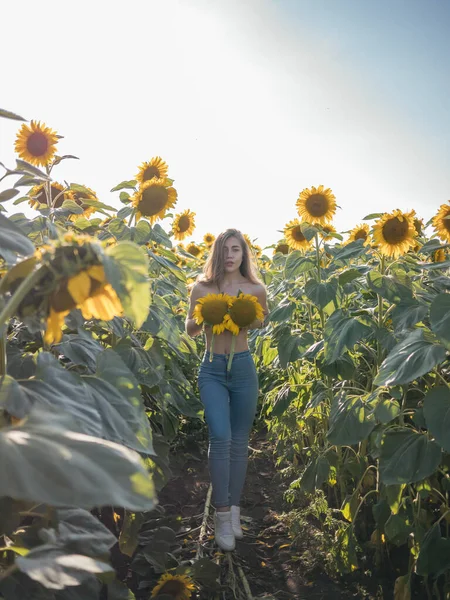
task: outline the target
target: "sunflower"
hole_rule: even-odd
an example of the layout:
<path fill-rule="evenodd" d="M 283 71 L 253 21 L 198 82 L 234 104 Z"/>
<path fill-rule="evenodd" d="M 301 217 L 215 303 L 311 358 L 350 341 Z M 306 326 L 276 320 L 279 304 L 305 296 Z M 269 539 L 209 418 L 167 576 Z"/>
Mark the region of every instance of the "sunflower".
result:
<path fill-rule="evenodd" d="M 249 248 L 251 248 L 253 245 L 253 243 L 248 234 L 243 234 L 243 236 Z"/>
<path fill-rule="evenodd" d="M 132 199 L 132 203 L 136 210 L 136 221 L 143 217 L 147 217 L 152 225 L 158 218 L 163 219 L 168 209 L 174 206 L 177 200 L 177 191 L 171 186 L 166 186 L 166 180 L 154 178 L 143 183 L 139 190 Z"/>
<path fill-rule="evenodd" d="M 370 228 L 368 224 L 360 224 L 351 229 L 349 237 L 346 243 L 350 243 L 355 241 L 359 239 L 364 239 L 364 246 L 370 245 L 371 241 L 369 236 Z"/>
<path fill-rule="evenodd" d="M 176 240 L 182 240 L 186 237 L 192 234 L 195 228 L 195 213 L 187 209 L 182 213 L 175 215 L 172 226 L 173 235 Z"/>
<path fill-rule="evenodd" d="M 276 246 L 274 250 L 274 253 L 280 253 L 284 255 L 288 254 L 290 250 L 290 246 L 285 240 L 279 242 Z"/>
<path fill-rule="evenodd" d="M 325 188 L 321 184 L 318 188 L 314 187 L 304 189 L 300 194 L 296 204 L 299 216 L 309 223 L 314 224 L 324 225 L 333 218 L 336 208 L 336 202 L 335 197 L 330 188 Z"/>
<path fill-rule="evenodd" d="M 284 233 L 286 240 L 290 247 L 296 249 L 300 250 L 304 250 L 308 249 L 311 244 L 311 241 L 306 239 L 301 229 L 301 221 L 298 219 L 294 219 L 285 226 Z"/>
<path fill-rule="evenodd" d="M 226 328 L 234 335 L 238 335 L 240 330 L 241 329 L 249 326 L 256 320 L 264 321 L 264 316 L 263 309 L 256 296 L 242 293 L 235 297 L 230 297 L 229 302 L 229 308 L 228 313 L 225 318 L 226 324 Z"/>
<path fill-rule="evenodd" d="M 203 240 L 206 246 L 209 248 L 212 246 L 215 240 L 215 236 L 214 235 L 210 233 L 206 233 L 203 238 Z"/>
<path fill-rule="evenodd" d="M 446 242 L 450 242 L 450 204 L 442 204 L 439 209 L 438 212 L 433 219 L 432 222 L 438 236 L 442 241 Z"/>
<path fill-rule="evenodd" d="M 39 122 L 31 121 L 30 126 L 23 124 L 17 135 L 15 145 L 15 150 L 22 159 L 36 166 L 47 166 L 51 161 L 56 151 L 56 145 L 58 138 L 57 133 L 46 126 L 46 125 Z"/>
<path fill-rule="evenodd" d="M 163 161 L 161 157 L 157 156 L 158 157 L 153 157 L 150 161 L 142 163 L 136 176 L 136 180 L 142 185 L 143 183 L 152 179 L 166 179 L 168 172 L 168 165 Z"/>
<path fill-rule="evenodd" d="M 416 244 L 416 231 L 414 227 L 413 216 L 409 213 L 404 213 L 398 209 L 390 213 L 386 213 L 375 223 L 373 236 L 375 243 L 378 245 L 380 252 L 384 255 L 395 259 L 404 254 Z"/>
<path fill-rule="evenodd" d="M 444 249 L 443 248 L 439 248 L 432 253 L 432 261 L 435 262 L 444 262 L 446 259 L 446 254 Z"/>
<path fill-rule="evenodd" d="M 327 241 L 333 239 L 332 233 L 336 233 L 336 230 L 334 226 L 330 224 L 328 224 L 321 227 L 320 235 L 324 241 Z"/>
<path fill-rule="evenodd" d="M 192 255 L 192 256 L 197 257 L 199 256 L 201 252 L 201 248 L 196 244 L 194 242 L 190 242 L 187 246 L 186 248 L 186 252 L 187 252 Z"/>
<path fill-rule="evenodd" d="M 424 224 L 423 219 L 418 218 L 414 209 L 410 211 L 410 215 L 411 215 L 413 219 L 413 223 L 417 236 L 421 236 L 423 232 Z"/>
<path fill-rule="evenodd" d="M 173 575 L 169 573 L 165 573 L 160 578 L 157 584 L 153 589 L 151 595 L 152 598 L 156 598 L 161 595 L 173 598 L 173 600 L 189 600 L 193 591 L 195 590 L 195 585 L 189 577 L 184 575 Z"/>
<path fill-rule="evenodd" d="M 39 208 L 40 205 L 48 206 L 46 188 L 45 184 L 33 186 L 28 194 L 30 198 L 29 203 L 32 208 Z M 66 193 L 62 193 L 65 188 L 60 184 L 56 182 L 51 182 L 51 205 L 55 208 L 59 208 L 67 197 Z"/>
<path fill-rule="evenodd" d="M 62 336 L 62 328 L 65 316 L 74 308 L 79 308 L 85 319 L 99 319 L 107 321 L 111 320 L 116 316 L 122 315 L 123 311 L 122 305 L 115 291 L 108 282 L 102 265 L 92 265 L 67 278 L 62 279 L 49 298 L 49 313 L 44 340 L 46 344 L 58 343 Z"/>
<path fill-rule="evenodd" d="M 83 213 L 79 214 L 74 214 L 69 217 L 72 221 L 82 216 L 88 219 L 96 210 L 95 206 L 91 206 L 82 201 L 86 200 L 95 202 L 99 202 L 96 193 L 91 189 L 83 185 L 85 191 L 71 190 L 67 193 L 67 198 L 73 201 L 83 209 Z"/>
<path fill-rule="evenodd" d="M 258 245 L 254 244 L 251 249 L 253 254 L 258 258 L 260 258 L 262 255 L 262 248 Z"/>
<path fill-rule="evenodd" d="M 196 323 L 200 325 L 204 322 L 209 325 L 211 325 L 213 334 L 219 335 L 224 332 L 226 328 L 225 323 L 225 318 L 228 312 L 229 303 L 230 297 L 226 294 L 221 293 L 219 294 L 208 294 L 198 300 L 194 309 L 193 316 Z"/>

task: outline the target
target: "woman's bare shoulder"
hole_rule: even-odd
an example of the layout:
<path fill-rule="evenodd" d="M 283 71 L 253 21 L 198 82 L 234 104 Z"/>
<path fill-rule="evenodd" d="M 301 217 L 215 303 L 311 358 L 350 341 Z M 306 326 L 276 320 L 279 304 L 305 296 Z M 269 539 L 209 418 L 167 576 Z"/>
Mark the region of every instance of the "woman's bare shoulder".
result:
<path fill-rule="evenodd" d="M 212 292 L 211 285 L 204 282 L 198 281 L 193 284 L 193 285 L 191 289 L 191 296 L 197 298 L 197 299 L 202 297 Z"/>
<path fill-rule="evenodd" d="M 250 289 L 251 289 L 253 294 L 258 296 L 259 295 L 265 295 L 266 293 L 266 287 L 261 283 L 249 283 Z"/>

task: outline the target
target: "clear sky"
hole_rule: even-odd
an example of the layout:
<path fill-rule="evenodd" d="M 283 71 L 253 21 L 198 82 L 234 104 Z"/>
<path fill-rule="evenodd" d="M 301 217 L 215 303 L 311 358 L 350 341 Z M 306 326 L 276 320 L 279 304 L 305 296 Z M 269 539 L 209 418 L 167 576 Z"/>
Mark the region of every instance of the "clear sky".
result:
<path fill-rule="evenodd" d="M 101 201 L 119 206 L 118 194 L 108 191 L 121 180 L 133 178 L 140 163 L 158 154 L 166 160 L 179 197 L 176 212 L 189 207 L 197 213 L 195 238 L 235 225 L 265 246 L 278 240 L 285 222 L 296 217 L 295 202 L 302 188 L 323 184 L 334 191 L 339 207 L 334 223 L 340 232 L 349 229 L 369 213 L 413 208 L 427 220 L 450 195 L 450 0 L 130 0 L 121 3 L 79 0 L 75 3 L 27 0 L 2 6 L 0 106 L 45 123 L 63 136 L 58 153 L 76 154 L 81 160 L 62 163 L 55 171 L 56 179 L 84 184 L 96 190 Z M 13 165 L 15 133 L 20 123 L 0 119 L 0 161 Z"/>

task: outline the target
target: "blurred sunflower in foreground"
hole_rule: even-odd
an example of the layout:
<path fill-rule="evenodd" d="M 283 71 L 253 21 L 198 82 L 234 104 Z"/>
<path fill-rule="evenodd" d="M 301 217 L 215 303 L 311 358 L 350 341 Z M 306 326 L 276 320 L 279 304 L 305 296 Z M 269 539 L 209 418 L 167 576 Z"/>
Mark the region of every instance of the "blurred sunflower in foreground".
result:
<path fill-rule="evenodd" d="M 49 164 L 53 158 L 56 152 L 56 144 L 58 140 L 58 134 L 44 124 L 35 121 L 31 121 L 29 126 L 24 123 L 17 134 L 15 145 L 15 150 L 20 158 L 36 166 L 45 166 Z"/>
<path fill-rule="evenodd" d="M 195 213 L 188 209 L 183 212 L 175 215 L 172 226 L 172 231 L 175 239 L 180 241 L 184 239 L 192 234 L 195 228 Z"/>
<path fill-rule="evenodd" d="M 299 216 L 312 225 L 326 225 L 333 217 L 336 210 L 336 200 L 334 195 L 330 189 L 321 185 L 318 187 L 305 188 L 300 194 L 296 204 Z"/>
<path fill-rule="evenodd" d="M 167 211 L 175 205 L 177 200 L 177 192 L 173 187 L 166 185 L 166 179 L 158 178 L 153 178 L 143 183 L 141 187 L 132 198 L 132 204 L 136 210 L 136 223 L 143 217 L 147 218 L 153 225 L 157 219 L 163 219 Z"/>
<path fill-rule="evenodd" d="M 398 209 L 390 213 L 384 214 L 376 223 L 374 227 L 373 237 L 382 255 L 394 258 L 395 259 L 402 255 L 407 253 L 410 248 L 415 248 L 417 232 L 414 226 L 414 219 L 412 213 L 404 213 Z"/>
<path fill-rule="evenodd" d="M 432 222 L 438 236 L 442 241 L 450 243 L 450 203 L 440 205 L 438 212 L 432 221 Z"/>
<path fill-rule="evenodd" d="M 163 596 L 167 598 L 171 598 L 174 600 L 189 600 L 192 594 L 195 589 L 195 585 L 189 577 L 184 575 L 173 575 L 169 573 L 165 573 L 159 578 L 157 585 L 152 589 L 151 598 L 156 598 L 159 596 Z"/>
<path fill-rule="evenodd" d="M 292 220 L 285 226 L 284 233 L 286 240 L 290 247 L 297 250 L 305 250 L 309 248 L 312 242 L 306 238 L 303 233 L 301 227 L 302 224 L 299 219 Z"/>

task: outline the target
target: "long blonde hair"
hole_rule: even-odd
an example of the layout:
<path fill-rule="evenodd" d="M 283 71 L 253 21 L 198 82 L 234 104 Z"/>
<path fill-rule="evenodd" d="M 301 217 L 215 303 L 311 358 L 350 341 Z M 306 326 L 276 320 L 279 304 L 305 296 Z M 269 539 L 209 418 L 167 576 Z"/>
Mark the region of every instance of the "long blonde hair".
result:
<path fill-rule="evenodd" d="M 227 240 L 232 237 L 236 237 L 241 246 L 243 253 L 242 261 L 239 269 L 242 276 L 246 278 L 252 283 L 261 283 L 247 243 L 242 233 L 236 229 L 229 229 L 219 234 L 214 243 L 204 266 L 202 274 L 199 275 L 198 281 L 207 284 L 214 284 L 219 287 L 225 275 L 224 247 Z"/>

